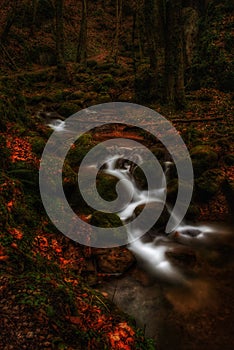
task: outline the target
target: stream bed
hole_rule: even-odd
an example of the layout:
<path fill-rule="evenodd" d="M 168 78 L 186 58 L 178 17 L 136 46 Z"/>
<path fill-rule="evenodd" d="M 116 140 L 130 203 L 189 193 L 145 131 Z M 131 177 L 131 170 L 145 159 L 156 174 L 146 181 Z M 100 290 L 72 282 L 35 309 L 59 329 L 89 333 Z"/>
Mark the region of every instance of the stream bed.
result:
<path fill-rule="evenodd" d="M 98 289 L 102 292 L 107 293 L 107 297 L 111 300 L 123 311 L 135 318 L 137 325 L 145 330 L 146 336 L 155 339 L 156 349 L 163 350 L 221 350 L 230 350 L 234 348 L 234 296 L 233 292 L 234 242 L 230 230 L 228 234 L 221 234 L 209 246 L 196 248 L 196 261 L 191 268 L 184 260 L 179 267 L 186 277 L 186 284 L 174 283 L 160 279 L 149 271 L 139 262 L 136 267 L 127 274 L 121 277 L 101 284 Z"/>

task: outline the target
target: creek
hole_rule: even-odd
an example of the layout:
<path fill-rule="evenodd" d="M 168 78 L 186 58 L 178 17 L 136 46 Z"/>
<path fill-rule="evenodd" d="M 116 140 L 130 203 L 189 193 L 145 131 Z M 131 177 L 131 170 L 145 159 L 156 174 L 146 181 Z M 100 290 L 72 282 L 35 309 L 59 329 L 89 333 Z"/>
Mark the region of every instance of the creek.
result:
<path fill-rule="evenodd" d="M 171 234 L 165 234 L 162 229 L 158 230 L 154 228 L 141 237 L 141 227 L 129 226 L 128 231 L 129 243 L 128 248 L 137 259 L 137 265 L 129 272 L 121 276 L 102 283 L 96 288 L 102 292 L 122 310 L 134 318 L 138 326 L 144 328 L 146 336 L 155 338 L 156 350 L 218 350 L 222 349 L 229 350 L 234 349 L 233 338 L 234 312 L 233 293 L 234 242 L 231 229 L 218 223 L 202 223 L 198 224 L 181 222 Z M 110 155 L 105 161 L 101 171 L 117 178 L 122 184 L 127 196 L 132 200 L 117 213 L 124 224 L 131 222 L 136 217 L 136 210 L 139 206 L 152 205 L 156 208 L 164 204 L 167 181 L 170 171 L 170 163 L 166 162 L 163 167 L 166 181 L 157 181 L 156 186 L 149 191 L 141 188 L 134 178 L 134 158 L 140 164 L 145 156 L 138 150 L 130 149 L 126 146 L 120 149 L 110 148 Z M 56 121 L 51 126 L 55 131 L 64 132 L 64 122 Z M 171 214 L 171 207 L 166 203 L 167 214 Z M 91 164 L 90 167 L 98 167 L 98 164 Z M 128 154 L 132 154 L 130 162 Z"/>

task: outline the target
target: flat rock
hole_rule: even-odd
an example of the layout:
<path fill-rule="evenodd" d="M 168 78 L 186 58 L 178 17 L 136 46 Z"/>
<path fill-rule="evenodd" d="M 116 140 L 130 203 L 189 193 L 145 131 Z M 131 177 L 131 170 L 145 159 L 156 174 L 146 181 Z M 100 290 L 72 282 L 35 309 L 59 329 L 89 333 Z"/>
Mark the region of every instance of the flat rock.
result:
<path fill-rule="evenodd" d="M 113 248 L 107 249 L 97 248 L 93 249 L 93 254 L 97 262 L 97 267 L 99 272 L 111 274 L 119 273 L 122 274 L 130 268 L 135 262 L 135 258 L 133 254 L 126 248 L 116 247 L 118 248 Z"/>

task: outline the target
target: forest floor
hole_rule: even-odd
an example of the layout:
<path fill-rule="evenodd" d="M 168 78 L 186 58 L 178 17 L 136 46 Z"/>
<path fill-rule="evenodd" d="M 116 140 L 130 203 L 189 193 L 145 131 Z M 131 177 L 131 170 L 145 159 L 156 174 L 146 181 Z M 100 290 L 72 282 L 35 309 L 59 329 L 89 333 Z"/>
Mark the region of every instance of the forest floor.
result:
<path fill-rule="evenodd" d="M 0 136 L 2 149 L 1 172 L 1 232 L 0 245 L 1 283 L 0 290 L 1 296 L 0 347 L 5 350 L 34 349 L 114 349 L 155 349 L 154 341 L 144 339 L 143 330 L 136 328 L 133 320 L 121 312 L 103 295 L 94 288 L 105 279 L 109 279 L 108 275 L 95 269 L 92 250 L 67 239 L 55 230 L 44 213 L 38 193 L 38 170 L 41 154 L 51 131 L 39 114 L 40 111 L 57 113 L 65 118 L 82 109 L 100 103 L 115 101 L 134 102 L 134 75 L 128 61 L 123 58 L 124 64 L 115 65 L 102 61 L 102 56 L 97 56 L 94 66 L 85 69 L 75 63 L 68 66 L 70 80 L 69 84 L 57 80 L 55 67 L 45 68 L 38 66 L 33 66 L 29 69 L 0 76 L 3 118 L 0 124 L 2 130 Z M 224 188 L 227 182 L 230 187 L 234 180 L 233 149 L 233 124 L 232 95 L 213 89 L 203 89 L 189 93 L 185 111 L 175 111 L 167 106 L 155 103 L 148 106 L 165 116 L 179 131 L 189 150 L 198 145 L 209 145 L 218 155 L 219 167 L 225 174 Z M 221 187 L 208 201 L 200 200 L 198 205 L 200 210 L 196 220 L 226 222 L 231 220 L 232 209 L 228 195 Z M 171 312 L 171 326 L 178 321 Z M 117 259 L 120 253 L 116 251 L 111 255 L 113 259 Z M 133 134 L 123 134 L 127 137 Z"/>

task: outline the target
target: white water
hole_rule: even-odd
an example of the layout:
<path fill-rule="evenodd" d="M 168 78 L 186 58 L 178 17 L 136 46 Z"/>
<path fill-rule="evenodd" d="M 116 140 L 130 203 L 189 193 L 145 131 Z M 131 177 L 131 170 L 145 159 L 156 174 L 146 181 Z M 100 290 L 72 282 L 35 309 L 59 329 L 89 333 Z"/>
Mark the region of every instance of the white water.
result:
<path fill-rule="evenodd" d="M 173 251 L 177 246 L 182 244 L 188 246 L 204 245 L 209 244 L 210 240 L 218 233 L 218 228 L 205 225 L 188 225 L 182 222 L 177 228 L 175 232 L 173 232 L 168 236 L 159 234 L 150 242 L 146 242 L 142 239 L 137 238 L 140 233 L 138 229 L 128 229 L 129 240 L 132 242 L 128 247 L 133 253 L 144 267 L 153 274 L 162 278 L 172 281 L 176 281 L 186 283 L 186 280 L 182 273 L 168 260 L 167 252 Z M 123 223 L 129 223 L 130 219 L 134 219 L 135 215 L 135 210 L 138 206 L 150 203 L 163 203 L 163 198 L 167 187 L 156 188 L 149 191 L 139 189 L 131 173 L 131 166 L 125 163 L 119 168 L 118 161 L 123 158 L 128 159 L 129 153 L 134 152 L 130 160 L 138 159 L 138 164 L 144 161 L 140 153 L 142 150 L 132 150 L 127 147 L 112 147 L 109 149 L 110 157 L 105 161 L 106 168 L 104 172 L 113 176 L 124 182 L 125 190 L 131 194 L 132 201 L 121 211 L 118 214 Z M 54 131 L 61 132 L 67 132 L 65 121 L 59 120 L 52 120 L 49 125 Z M 165 176 L 168 178 L 171 162 L 165 162 Z M 170 208 L 166 206 L 167 210 L 171 214 Z M 96 163 L 89 166 L 97 167 Z"/>
<path fill-rule="evenodd" d="M 64 132 L 66 130 L 65 127 L 65 121 L 63 121 L 59 119 L 53 119 L 53 121 L 52 119 L 48 125 L 49 127 L 55 131 L 60 132 Z"/>
<path fill-rule="evenodd" d="M 129 248 L 137 258 L 140 264 L 144 266 L 149 272 L 161 278 L 182 283 L 186 283 L 186 280 L 181 271 L 178 270 L 168 258 L 167 253 L 174 250 L 182 244 L 188 246 L 193 246 L 204 244 L 209 244 L 210 238 L 216 235 L 218 231 L 217 227 L 213 227 L 206 225 L 188 225 L 184 223 L 181 223 L 174 232 L 168 236 L 158 233 L 156 237 L 150 242 L 145 242 L 145 240 L 141 238 L 139 240 L 139 232 L 136 228 L 128 230 L 129 239 L 132 243 L 129 244 Z M 111 157 L 105 161 L 106 168 L 104 172 L 114 176 L 120 180 L 126 180 L 126 190 L 132 193 L 132 201 L 120 212 L 118 214 L 123 223 L 128 223 L 130 219 L 135 217 L 135 209 L 140 205 L 157 202 L 162 203 L 163 194 L 166 188 L 154 189 L 149 192 L 145 190 L 140 190 L 137 185 L 130 171 L 130 165 L 123 165 L 122 168 L 118 167 L 118 160 L 123 158 L 123 154 L 109 156 Z M 167 177 L 171 162 L 165 162 L 165 174 Z M 166 206 L 169 212 L 170 214 L 170 209 Z"/>
<path fill-rule="evenodd" d="M 170 250 L 170 240 L 166 237 L 157 237 L 151 242 L 145 242 L 141 239 L 134 240 L 135 237 L 139 237 L 139 231 L 135 229 L 128 229 L 129 240 L 133 241 L 129 246 L 129 248 L 144 266 L 148 270 L 152 273 L 157 274 L 158 276 L 172 280 L 184 280 L 182 275 L 171 263 L 165 254 Z M 126 166 L 122 169 L 116 167 L 117 162 L 120 158 L 119 154 L 107 159 L 105 173 L 115 176 L 120 180 L 125 180 L 128 185 L 128 190 L 133 192 L 131 203 L 122 211 L 117 214 L 124 223 L 135 216 L 134 211 L 140 205 L 157 202 L 162 203 L 163 194 L 166 190 L 166 186 L 159 189 L 153 189 L 150 193 L 146 190 L 140 190 L 130 172 L 130 166 Z M 170 164 L 165 164 L 165 173 L 167 173 Z"/>

